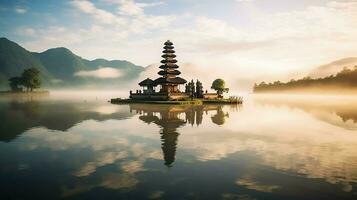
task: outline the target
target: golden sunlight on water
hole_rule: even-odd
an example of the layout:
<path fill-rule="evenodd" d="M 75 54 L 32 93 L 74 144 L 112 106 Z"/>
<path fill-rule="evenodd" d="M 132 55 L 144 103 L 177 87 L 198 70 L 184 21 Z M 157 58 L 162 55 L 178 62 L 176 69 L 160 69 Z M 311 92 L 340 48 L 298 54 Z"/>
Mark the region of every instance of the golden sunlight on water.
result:
<path fill-rule="evenodd" d="M 259 141 L 262 143 L 250 147 L 262 152 L 265 162 L 269 165 L 274 166 L 278 169 L 294 171 L 315 178 L 324 178 L 332 183 L 341 181 L 348 185 L 349 182 L 357 182 L 357 112 L 356 97 L 350 96 L 274 96 L 266 97 L 258 97 L 254 99 L 255 107 L 254 115 L 259 117 L 253 124 L 261 130 L 251 131 L 256 134 L 267 137 L 267 142 Z M 242 127 L 250 122 L 245 123 L 241 117 L 237 126 Z M 246 117 L 249 112 L 240 114 Z M 251 132 L 248 126 L 244 131 Z M 346 186 L 346 190 L 352 187 Z"/>
<path fill-rule="evenodd" d="M 176 188 L 175 197 L 186 197 L 182 192 L 188 190 L 185 186 L 189 184 L 191 193 L 199 192 L 201 187 L 216 187 L 211 194 L 224 198 L 237 197 L 237 190 L 244 193 L 242 197 L 258 198 L 260 194 L 271 195 L 278 199 L 287 199 L 281 195 L 287 193 L 296 199 L 307 193 L 323 198 L 317 191 L 322 191 L 332 199 L 352 199 L 356 196 L 357 172 L 357 114 L 356 97 L 347 96 L 258 95 L 246 96 L 244 105 L 205 105 L 201 106 L 183 105 L 148 105 L 140 104 L 118 105 L 109 104 L 104 97 L 98 98 L 101 92 L 88 95 L 77 93 L 56 101 L 54 95 L 49 99 L 13 102 L 1 102 L 2 117 L 5 124 L 3 129 L 12 134 L 2 136 L 5 143 L 0 143 L 4 155 L 17 154 L 18 162 L 7 156 L 4 162 L 13 163 L 16 167 L 6 167 L 6 169 L 30 169 L 36 171 L 39 163 L 59 163 L 55 170 L 47 173 L 60 174 L 64 177 L 59 184 L 62 197 L 72 197 L 101 188 L 151 196 L 165 197 L 172 186 Z M 146 191 L 147 183 L 155 183 L 150 191 Z M 217 182 L 226 188 L 234 188 L 229 190 L 217 188 Z M 0 175 L 5 177 L 4 168 L 0 168 Z M 27 154 L 36 159 L 27 161 Z M 160 184 L 154 180 L 161 176 Z M 75 100 L 70 102 L 71 96 L 75 96 Z M 210 181 L 204 179 L 210 177 L 215 179 Z M 254 192 L 244 194 L 245 190 Z"/>

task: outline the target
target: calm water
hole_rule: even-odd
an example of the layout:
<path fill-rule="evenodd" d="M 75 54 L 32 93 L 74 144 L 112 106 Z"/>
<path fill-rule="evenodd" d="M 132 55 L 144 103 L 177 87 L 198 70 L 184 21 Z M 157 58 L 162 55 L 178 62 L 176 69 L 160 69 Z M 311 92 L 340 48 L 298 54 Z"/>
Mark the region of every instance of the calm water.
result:
<path fill-rule="evenodd" d="M 250 96 L 243 106 L 221 106 L 217 105 L 199 106 L 130 105 L 111 105 L 103 99 L 91 98 L 85 100 L 48 98 L 40 99 L 0 100 L 0 199 L 245 199 L 357 199 L 357 98 L 350 97 Z"/>

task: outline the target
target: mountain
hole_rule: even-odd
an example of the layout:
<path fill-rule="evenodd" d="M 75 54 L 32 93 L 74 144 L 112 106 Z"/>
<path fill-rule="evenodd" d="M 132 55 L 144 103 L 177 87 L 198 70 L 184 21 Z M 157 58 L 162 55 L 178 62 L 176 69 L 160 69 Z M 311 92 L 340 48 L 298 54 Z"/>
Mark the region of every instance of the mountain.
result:
<path fill-rule="evenodd" d="M 64 80 L 67 79 L 72 76 L 75 72 L 83 70 L 89 70 L 90 68 L 86 66 L 83 62 L 81 57 L 77 56 L 70 51 L 70 50 L 63 47 L 59 47 L 61 48 L 55 48 L 47 50 L 41 53 L 32 53 L 46 68 L 50 73 L 55 75 L 56 78 Z"/>
<path fill-rule="evenodd" d="M 335 74 L 342 70 L 345 67 L 352 67 L 356 65 L 357 65 L 357 57 L 347 57 L 349 58 L 345 58 L 338 60 L 332 62 L 318 67 L 314 70 L 311 72 L 309 76 L 313 78 L 318 78 L 325 77 L 330 75 Z"/>
<path fill-rule="evenodd" d="M 128 79 L 133 80 L 139 77 L 139 74 L 145 70 L 145 68 L 133 64 L 133 63 L 123 60 L 113 60 L 109 61 L 104 59 L 96 59 L 91 61 L 85 60 L 84 59 L 85 64 L 93 68 L 97 68 L 99 66 L 115 68 L 119 68 L 117 67 L 120 66 L 120 70 L 125 74 Z"/>
<path fill-rule="evenodd" d="M 254 93 L 267 92 L 276 92 L 281 93 L 281 92 L 304 93 L 323 93 L 327 94 L 336 93 L 340 94 L 353 93 L 353 94 L 357 93 L 357 66 L 354 66 L 352 69 L 344 68 L 339 72 L 335 75 L 331 75 L 323 78 L 317 78 L 305 77 L 301 79 L 296 80 L 292 80 L 288 82 L 284 83 L 285 82 L 276 81 L 272 83 L 267 83 L 263 82 L 259 84 L 254 86 Z"/>
<path fill-rule="evenodd" d="M 144 68 L 127 61 L 117 60 L 108 60 L 102 59 L 88 60 L 76 55 L 68 49 L 63 47 L 49 49 L 40 53 L 28 51 L 19 45 L 5 38 L 0 38 L 0 86 L 2 89 L 8 87 L 8 78 L 21 75 L 22 71 L 27 68 L 35 67 L 41 71 L 43 83 L 46 87 L 75 87 L 73 86 L 83 87 L 88 86 L 103 87 L 126 84 L 131 81 L 135 80 L 144 69 Z M 99 70 L 104 68 L 116 72 L 121 75 L 116 77 L 95 76 L 97 75 Z M 90 74 L 85 76 L 78 76 L 79 73 Z"/>
<path fill-rule="evenodd" d="M 32 53 L 23 48 L 17 44 L 5 38 L 0 38 L 0 82 L 1 86 L 7 85 L 8 81 L 7 82 L 8 78 L 15 76 L 19 76 L 23 71 L 24 69 L 32 67 L 37 67 L 42 73 L 43 77 L 48 81 L 51 77 L 51 76 L 41 62 L 32 55 Z"/>

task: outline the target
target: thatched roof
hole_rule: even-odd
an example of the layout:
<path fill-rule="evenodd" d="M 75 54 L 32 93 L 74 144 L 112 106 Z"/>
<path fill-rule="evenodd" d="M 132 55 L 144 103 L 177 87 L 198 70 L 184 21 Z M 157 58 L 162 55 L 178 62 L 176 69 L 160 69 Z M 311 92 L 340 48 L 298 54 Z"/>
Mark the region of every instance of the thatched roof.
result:
<path fill-rule="evenodd" d="M 170 53 L 168 54 L 163 54 L 162 57 L 165 58 L 174 58 L 177 56 L 174 54 Z"/>
<path fill-rule="evenodd" d="M 175 69 L 179 68 L 179 66 L 173 63 L 167 63 L 165 64 L 160 66 L 159 68 L 161 69 L 165 69 L 170 68 Z"/>
<path fill-rule="evenodd" d="M 155 81 L 154 81 L 151 79 L 148 78 L 144 80 L 139 83 L 140 86 L 155 86 L 156 85 Z"/>
<path fill-rule="evenodd" d="M 171 49 L 167 49 L 163 51 L 161 52 L 163 53 L 175 53 L 175 51 Z"/>
<path fill-rule="evenodd" d="M 162 78 L 157 78 L 155 81 L 156 84 L 173 83 L 171 84 L 184 84 L 188 82 L 184 79 L 179 77 L 172 78 L 168 78 L 160 77 Z"/>
<path fill-rule="evenodd" d="M 163 44 L 166 45 L 173 45 L 173 43 L 169 40 L 168 40 Z"/>
<path fill-rule="evenodd" d="M 166 50 L 169 49 L 174 49 L 174 47 L 172 46 L 166 46 L 162 47 Z"/>
<path fill-rule="evenodd" d="M 175 59 L 163 59 L 165 60 L 161 60 L 161 63 L 165 64 L 166 63 L 177 63 L 177 60 Z"/>
<path fill-rule="evenodd" d="M 177 70 L 167 71 L 162 70 L 157 73 L 160 75 L 165 75 L 169 74 L 174 75 L 180 75 L 181 73 L 181 72 Z"/>

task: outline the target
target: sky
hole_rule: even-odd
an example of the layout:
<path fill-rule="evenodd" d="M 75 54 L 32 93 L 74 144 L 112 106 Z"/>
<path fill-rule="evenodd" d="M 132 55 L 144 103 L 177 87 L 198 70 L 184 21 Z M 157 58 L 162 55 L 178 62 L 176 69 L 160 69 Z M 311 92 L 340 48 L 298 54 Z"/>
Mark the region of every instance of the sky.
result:
<path fill-rule="evenodd" d="M 41 52 L 49 48 L 62 46 L 70 49 L 76 54 L 88 59 L 101 58 L 127 60 L 144 67 L 160 61 L 160 56 L 164 42 L 169 39 L 174 43 L 178 58 L 179 64 L 191 66 L 210 76 L 215 74 L 232 77 L 242 80 L 262 80 L 285 79 L 302 76 L 318 66 L 341 58 L 357 56 L 357 0 L 219 0 L 98 0 L 94 1 L 74 0 L 65 1 L 49 0 L 0 0 L 0 37 L 6 37 L 29 50 Z"/>

